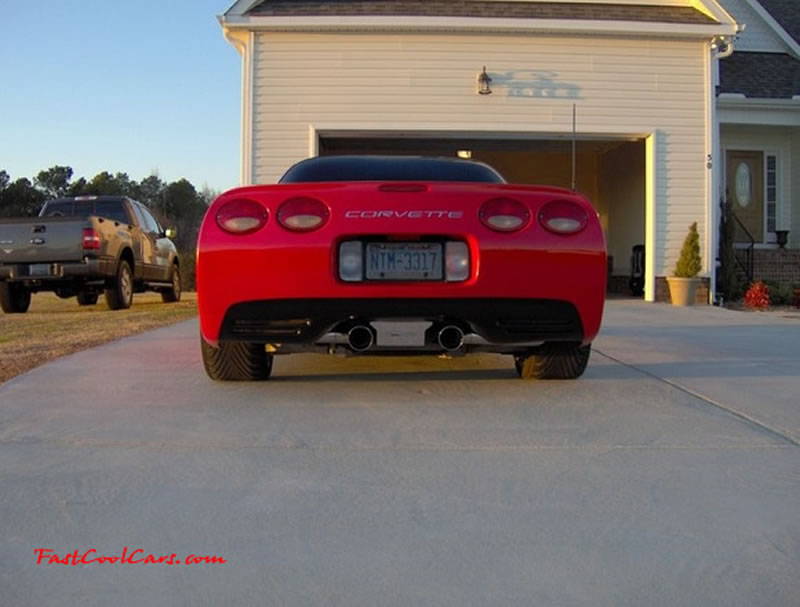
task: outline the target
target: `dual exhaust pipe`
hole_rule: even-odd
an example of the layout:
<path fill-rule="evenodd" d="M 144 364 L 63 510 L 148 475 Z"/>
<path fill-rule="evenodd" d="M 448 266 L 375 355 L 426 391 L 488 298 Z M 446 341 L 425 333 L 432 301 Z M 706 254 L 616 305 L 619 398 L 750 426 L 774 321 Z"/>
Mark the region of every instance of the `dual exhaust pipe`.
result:
<path fill-rule="evenodd" d="M 347 334 L 347 341 L 349 346 L 353 351 L 361 353 L 367 351 L 375 344 L 376 338 L 375 329 L 368 325 L 359 324 L 352 327 Z M 444 350 L 450 352 L 460 350 L 464 344 L 464 333 L 462 329 L 455 325 L 445 325 L 437 332 L 437 341 L 439 346 Z"/>

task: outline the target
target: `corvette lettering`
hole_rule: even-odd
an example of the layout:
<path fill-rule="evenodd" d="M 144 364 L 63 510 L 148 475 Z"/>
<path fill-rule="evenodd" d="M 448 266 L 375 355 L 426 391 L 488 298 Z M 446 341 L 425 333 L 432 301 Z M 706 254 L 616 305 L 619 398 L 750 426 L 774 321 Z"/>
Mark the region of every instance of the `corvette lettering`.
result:
<path fill-rule="evenodd" d="M 402 211 L 388 210 L 352 210 L 345 212 L 345 218 L 350 219 L 376 219 L 380 218 L 393 219 L 401 219 L 405 218 L 414 219 L 463 219 L 463 211 L 425 210 L 406 210 Z"/>

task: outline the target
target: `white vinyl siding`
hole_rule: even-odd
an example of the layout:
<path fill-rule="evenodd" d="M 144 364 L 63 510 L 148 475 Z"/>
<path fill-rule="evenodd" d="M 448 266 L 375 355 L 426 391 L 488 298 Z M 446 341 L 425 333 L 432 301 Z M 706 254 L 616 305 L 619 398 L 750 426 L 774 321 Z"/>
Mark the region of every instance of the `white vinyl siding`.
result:
<path fill-rule="evenodd" d="M 426 131 L 460 133 L 528 133 L 562 135 L 570 133 L 573 102 L 578 107 L 578 130 L 581 134 L 645 136 L 656 134 L 655 175 L 656 274 L 666 275 L 677 256 L 690 223 L 696 220 L 703 233 L 706 207 L 707 155 L 704 65 L 707 47 L 701 41 L 526 35 L 316 33 L 259 33 L 255 34 L 252 182 L 273 183 L 291 164 L 309 156 L 315 145 L 309 139 L 314 130 Z M 492 79 L 492 96 L 476 95 L 476 77 L 484 65 Z"/>
<path fill-rule="evenodd" d="M 787 52 L 786 44 L 775 32 L 748 4 L 745 0 L 719 0 L 720 3 L 738 23 L 746 26 L 745 31 L 738 36 L 735 42 L 736 51 L 765 52 Z"/>

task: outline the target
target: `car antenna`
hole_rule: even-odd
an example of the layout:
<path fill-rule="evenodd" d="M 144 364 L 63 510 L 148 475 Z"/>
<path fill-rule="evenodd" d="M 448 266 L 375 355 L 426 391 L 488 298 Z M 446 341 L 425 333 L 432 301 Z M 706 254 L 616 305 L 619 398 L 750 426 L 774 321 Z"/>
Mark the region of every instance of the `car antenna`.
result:
<path fill-rule="evenodd" d="M 573 104 L 572 113 L 572 182 L 572 190 L 576 192 L 576 145 L 577 141 L 576 124 L 576 104 Z"/>

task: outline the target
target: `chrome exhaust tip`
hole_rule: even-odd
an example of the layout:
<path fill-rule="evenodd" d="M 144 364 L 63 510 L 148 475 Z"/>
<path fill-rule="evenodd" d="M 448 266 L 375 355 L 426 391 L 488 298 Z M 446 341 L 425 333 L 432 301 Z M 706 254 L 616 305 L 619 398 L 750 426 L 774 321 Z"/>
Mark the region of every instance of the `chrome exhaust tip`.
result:
<path fill-rule="evenodd" d="M 464 333 L 462 329 L 453 325 L 449 325 L 442 328 L 438 333 L 437 339 L 439 344 L 444 350 L 452 352 L 461 349 L 464 344 Z"/>
<path fill-rule="evenodd" d="M 375 339 L 374 331 L 368 325 L 356 325 L 347 332 L 348 344 L 353 351 L 358 352 L 365 352 L 373 346 Z"/>

